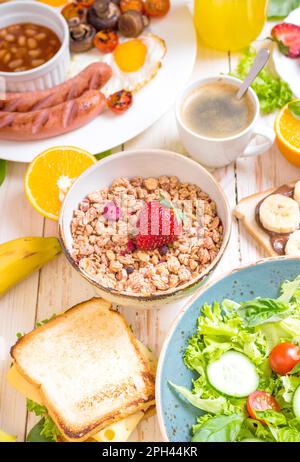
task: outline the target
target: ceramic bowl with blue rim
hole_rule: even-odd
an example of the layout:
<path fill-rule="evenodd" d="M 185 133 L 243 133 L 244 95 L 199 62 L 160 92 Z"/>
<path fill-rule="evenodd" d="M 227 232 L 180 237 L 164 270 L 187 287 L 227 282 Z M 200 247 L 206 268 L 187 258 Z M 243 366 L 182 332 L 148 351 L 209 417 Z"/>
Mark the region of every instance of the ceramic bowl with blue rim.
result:
<path fill-rule="evenodd" d="M 187 387 L 191 389 L 192 380 L 197 376 L 184 365 L 182 357 L 189 339 L 196 331 L 196 322 L 204 303 L 210 304 L 227 298 L 239 302 L 259 297 L 265 297 L 276 298 L 279 294 L 280 284 L 286 280 L 293 280 L 300 272 L 300 258 L 276 257 L 263 260 L 254 264 L 234 271 L 215 282 L 206 284 L 180 312 L 164 343 L 159 360 L 156 383 L 156 397 L 157 411 L 159 423 L 164 439 L 171 442 L 191 442 L 191 428 L 196 422 L 196 418 L 204 413 L 182 399 L 176 391 L 169 386 L 169 381 Z"/>

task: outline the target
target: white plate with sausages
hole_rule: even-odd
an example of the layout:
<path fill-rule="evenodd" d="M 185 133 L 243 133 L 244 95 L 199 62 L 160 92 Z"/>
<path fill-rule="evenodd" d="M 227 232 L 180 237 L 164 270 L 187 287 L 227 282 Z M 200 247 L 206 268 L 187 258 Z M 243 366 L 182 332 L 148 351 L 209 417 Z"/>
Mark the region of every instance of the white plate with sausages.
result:
<path fill-rule="evenodd" d="M 0 140 L 0 158 L 20 162 L 30 162 L 33 158 L 44 150 L 53 146 L 70 145 L 77 146 L 90 152 L 96 154 L 118 146 L 141 133 L 161 117 L 172 105 L 181 89 L 188 79 L 193 69 L 196 56 L 197 43 L 192 16 L 188 8 L 182 0 L 172 1 L 172 6 L 167 16 L 151 22 L 150 32 L 162 38 L 166 42 L 167 51 L 161 67 L 154 78 L 134 96 L 134 104 L 127 112 L 121 115 L 116 115 L 106 110 L 90 122 L 80 128 L 64 134 L 46 139 L 31 141 L 14 141 Z M 70 75 L 74 75 L 85 68 L 87 64 L 86 60 L 81 61 L 76 57 L 76 65 L 71 64 Z M 98 60 L 97 52 L 92 55 Z"/>

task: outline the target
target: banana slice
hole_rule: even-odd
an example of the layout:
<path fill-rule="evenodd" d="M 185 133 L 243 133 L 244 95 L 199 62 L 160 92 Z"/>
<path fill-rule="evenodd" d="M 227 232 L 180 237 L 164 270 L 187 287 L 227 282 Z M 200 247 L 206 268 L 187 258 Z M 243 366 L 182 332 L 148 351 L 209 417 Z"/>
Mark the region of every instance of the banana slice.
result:
<path fill-rule="evenodd" d="M 300 256 L 300 230 L 296 230 L 298 231 L 294 231 L 290 236 L 285 247 L 285 254 L 287 255 L 296 256 Z"/>
<path fill-rule="evenodd" d="M 300 181 L 299 181 L 295 184 L 294 193 L 294 199 L 298 204 L 300 207 Z"/>
<path fill-rule="evenodd" d="M 274 194 L 267 197 L 261 204 L 259 216 L 263 227 L 270 231 L 278 233 L 290 233 L 294 231 L 298 228 L 300 219 L 299 205 L 295 200 L 280 194 Z"/>

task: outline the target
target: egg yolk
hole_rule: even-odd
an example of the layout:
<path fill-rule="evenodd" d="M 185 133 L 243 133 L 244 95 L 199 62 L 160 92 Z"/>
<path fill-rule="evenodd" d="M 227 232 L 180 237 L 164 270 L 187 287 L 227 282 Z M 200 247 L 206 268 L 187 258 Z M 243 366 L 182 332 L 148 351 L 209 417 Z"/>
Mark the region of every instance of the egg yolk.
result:
<path fill-rule="evenodd" d="M 127 41 L 118 45 L 114 52 L 114 57 L 115 61 L 120 69 L 124 72 L 134 72 L 139 70 L 144 64 L 146 59 L 147 49 L 146 45 L 139 39 L 132 39 L 134 40 Z"/>

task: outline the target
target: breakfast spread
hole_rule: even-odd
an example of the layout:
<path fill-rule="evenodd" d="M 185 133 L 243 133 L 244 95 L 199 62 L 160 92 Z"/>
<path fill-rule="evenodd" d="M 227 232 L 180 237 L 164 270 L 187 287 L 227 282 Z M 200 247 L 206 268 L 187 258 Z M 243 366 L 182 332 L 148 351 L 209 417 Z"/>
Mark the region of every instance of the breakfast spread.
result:
<path fill-rule="evenodd" d="M 299 209 L 300 199 L 300 182 L 299 182 L 284 185 L 274 190 L 268 191 L 261 193 L 255 194 L 244 199 L 238 204 L 234 212 L 235 216 L 242 221 L 248 231 L 264 248 L 269 256 L 280 255 L 300 256 L 300 233 L 299 229 L 300 221 L 300 213 Z"/>
<path fill-rule="evenodd" d="M 0 29 L 0 72 L 21 72 L 29 70 L 42 65 L 51 59 L 61 47 L 61 42 L 55 33 L 47 27 L 35 24 L 27 23 L 21 23 L 8 26 Z"/>
<path fill-rule="evenodd" d="M 162 176 L 158 178 L 118 178 L 113 181 L 110 187 L 93 192 L 83 199 L 74 215 L 71 225 L 73 240 L 73 249 L 72 256 L 81 269 L 103 286 L 128 294 L 152 294 L 166 292 L 198 278 L 205 269 L 215 260 L 221 247 L 223 235 L 223 226 L 217 212 L 217 205 L 207 194 L 194 184 L 183 183 L 176 177 Z"/>
<path fill-rule="evenodd" d="M 298 275 L 294 280 L 282 282 L 279 298 L 264 298 L 264 292 L 260 297 L 245 301 L 224 299 L 207 303 L 200 309 L 194 332 L 190 333 L 188 343 L 180 354 L 186 367 L 194 373 L 191 386 L 181 386 L 179 378 L 177 383 L 169 382 L 168 387 L 186 402 L 199 410 L 197 418 L 192 417 L 191 442 L 300 442 L 300 434 L 298 422 L 300 414 L 300 352 L 298 340 L 300 332 L 299 321 L 300 312 L 299 299 L 300 278 Z M 181 401 L 177 400 L 178 405 L 182 406 Z M 190 379 L 185 383 L 191 383 Z"/>
<path fill-rule="evenodd" d="M 10 352 L 14 361 L 8 373 L 8 382 L 28 399 L 28 410 L 33 411 L 39 407 L 39 416 L 43 418 L 28 435 L 28 441 L 119 441 L 126 441 L 139 422 L 155 405 L 155 377 L 156 359 L 147 348 L 136 339 L 123 316 L 112 308 L 109 303 L 99 298 L 95 298 L 78 305 L 48 320 L 27 335 L 21 336 Z"/>
<path fill-rule="evenodd" d="M 0 158 L 0 187 L 7 176 L 13 178 L 2 195 L 4 236 L 23 220 L 31 235 L 0 243 L 0 292 L 1 300 L 0 351 L 9 387 L 1 385 L 0 411 L 12 387 L 26 399 L 26 405 L 15 401 L 14 415 L 0 425 L 0 442 L 79 442 L 118 443 L 132 439 L 145 440 L 144 428 L 132 435 L 140 423 L 157 413 L 164 438 L 176 442 L 300 442 L 300 278 L 298 269 L 300 254 L 300 181 L 290 182 L 284 172 L 283 186 L 250 196 L 240 201 L 233 213 L 270 256 L 276 257 L 234 271 L 213 284 L 204 285 L 200 293 L 195 292 L 217 266 L 230 240 L 232 217 L 227 195 L 235 202 L 244 168 L 248 172 L 248 160 L 226 168 L 240 157 L 264 153 L 275 142 L 287 161 L 300 167 L 300 99 L 294 99 L 289 84 L 270 67 L 255 69 L 260 54 L 250 47 L 244 50 L 234 72 L 201 79 L 185 86 L 176 74 L 189 67 L 183 57 L 196 51 L 190 18 L 187 8 L 177 1 L 168 16 L 171 0 L 47 0 L 16 2 L 0 2 L 0 46 L 0 135 L 3 157 L 10 146 L 33 150 L 26 173 L 18 166 L 11 172 Z M 202 41 L 220 49 L 233 50 L 249 43 L 263 26 L 268 1 L 244 2 L 248 8 L 233 0 L 221 5 L 195 0 L 194 20 Z M 184 87 L 176 105 L 177 130 L 185 150 L 199 162 L 174 152 L 141 148 L 114 154 L 112 148 L 141 133 L 140 120 L 148 118 L 145 127 L 154 122 L 153 112 L 158 105 L 165 111 L 172 98 L 171 87 L 179 88 Z M 288 20 L 273 27 L 264 52 L 278 54 L 282 61 L 296 64 L 300 54 L 300 26 Z M 194 292 L 194 296 L 183 309 L 163 348 L 158 369 L 156 356 L 134 335 L 135 329 L 159 351 L 164 333 L 160 319 L 162 306 L 172 321 L 176 315 L 172 303 Z M 95 288 L 102 298 L 92 298 L 41 321 L 57 303 L 57 299 L 86 299 Z M 228 261 L 232 265 L 243 259 L 243 236 L 234 233 Z M 260 110 L 266 114 L 278 110 L 274 128 L 256 126 Z M 270 9 L 275 18 L 284 18 L 279 2 L 270 0 Z M 222 187 L 203 166 L 221 169 Z M 74 291 L 73 282 L 72 265 L 82 278 Z M 10 334 L 17 325 L 17 340 L 9 352 Z M 32 208 L 30 218 L 19 194 L 25 195 Z M 159 78 L 139 96 L 135 95 L 159 74 Z M 40 419 L 31 425 L 26 412 L 31 412 Z M 47 219 L 59 222 L 56 236 Z M 255 165 L 257 177 L 264 172 L 259 161 Z M 117 138 L 125 125 L 127 138 Z M 53 145 L 45 140 L 62 135 Z M 12 190 L 15 196 L 12 202 L 6 201 Z M 242 79 L 245 92 L 239 100 Z M 223 30 L 232 24 L 226 38 Z M 224 183 L 234 180 L 236 188 Z M 24 186 L 18 190 L 20 175 Z M 72 132 L 88 124 L 87 129 Z"/>

